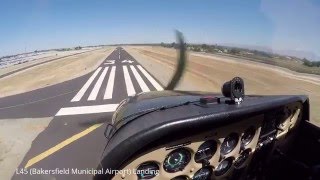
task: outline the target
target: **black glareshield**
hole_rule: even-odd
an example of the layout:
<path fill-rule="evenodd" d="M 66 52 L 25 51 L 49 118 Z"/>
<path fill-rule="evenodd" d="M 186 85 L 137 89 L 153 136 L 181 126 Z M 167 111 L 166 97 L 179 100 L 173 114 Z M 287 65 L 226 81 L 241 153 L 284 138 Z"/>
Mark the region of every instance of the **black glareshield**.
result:
<path fill-rule="evenodd" d="M 239 77 L 236 77 L 231 80 L 225 83 L 224 84 L 222 88 L 222 94 L 226 97 L 228 97 L 232 99 L 230 100 L 243 99 L 245 94 L 244 87 L 244 83 L 243 79 Z"/>

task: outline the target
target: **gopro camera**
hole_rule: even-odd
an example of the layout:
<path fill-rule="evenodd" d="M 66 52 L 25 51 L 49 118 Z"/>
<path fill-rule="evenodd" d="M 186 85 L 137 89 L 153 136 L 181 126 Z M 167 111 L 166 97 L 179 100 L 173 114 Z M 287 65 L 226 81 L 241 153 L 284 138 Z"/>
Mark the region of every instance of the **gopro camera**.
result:
<path fill-rule="evenodd" d="M 222 87 L 222 94 L 226 97 L 230 98 L 233 103 L 239 104 L 243 101 L 245 93 L 244 88 L 244 83 L 243 79 L 239 77 L 236 77 L 231 80 L 225 83 L 224 84 Z"/>

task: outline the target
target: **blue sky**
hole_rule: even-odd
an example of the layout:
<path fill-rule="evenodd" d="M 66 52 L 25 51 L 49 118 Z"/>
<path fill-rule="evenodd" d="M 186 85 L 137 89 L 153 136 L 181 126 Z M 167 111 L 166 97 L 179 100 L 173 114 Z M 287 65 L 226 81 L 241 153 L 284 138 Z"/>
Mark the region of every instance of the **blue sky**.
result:
<path fill-rule="evenodd" d="M 93 45 L 102 44 L 127 43 L 171 42 L 175 40 L 174 30 L 177 29 L 183 32 L 188 42 L 197 43 L 218 43 L 270 47 L 277 50 L 298 50 L 312 52 L 320 56 L 320 1 L 280 0 L 247 0 L 243 1 L 219 0 L 161 0 L 157 1 L 149 0 L 135 0 L 120 1 L 110 0 L 106 1 L 61 0 L 18 0 L 4 1 L 0 0 L 0 56 L 38 49 L 45 49 L 63 47 L 71 47 L 81 45 Z"/>

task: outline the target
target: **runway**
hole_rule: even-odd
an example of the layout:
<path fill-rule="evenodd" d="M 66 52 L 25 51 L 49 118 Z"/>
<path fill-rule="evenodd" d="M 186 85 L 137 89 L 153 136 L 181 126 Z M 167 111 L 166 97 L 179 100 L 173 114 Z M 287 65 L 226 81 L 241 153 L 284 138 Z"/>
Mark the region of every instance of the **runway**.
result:
<path fill-rule="evenodd" d="M 47 117 L 54 116 L 48 127 L 34 140 L 31 147 L 18 168 L 18 170 L 25 168 L 29 171 L 34 168 L 47 170 L 62 169 L 95 169 L 99 163 L 106 141 L 103 134 L 106 124 L 110 122 L 113 113 L 120 102 L 127 97 L 143 92 L 163 90 L 163 86 L 127 52 L 123 48 L 118 47 L 110 54 L 96 70 L 84 76 L 59 84 L 18 95 L 8 97 L 0 99 L 0 116 L 3 118 L 26 118 Z M 75 174 L 71 173 L 58 174 L 34 175 L 22 173 L 15 173 L 12 179 L 91 179 L 92 174 Z"/>

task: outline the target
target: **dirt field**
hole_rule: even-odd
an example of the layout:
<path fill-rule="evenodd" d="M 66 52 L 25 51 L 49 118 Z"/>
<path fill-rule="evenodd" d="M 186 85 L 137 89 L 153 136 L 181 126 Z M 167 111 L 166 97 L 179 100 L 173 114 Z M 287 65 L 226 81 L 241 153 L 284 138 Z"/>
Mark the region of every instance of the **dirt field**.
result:
<path fill-rule="evenodd" d="M 45 129 L 53 118 L 51 117 L 46 117 L 44 118 L 36 118 L 14 119 L 1 119 L 0 122 L 0 167 L 1 167 L 0 171 L 0 175 L 1 179 L 11 179 L 12 176 L 31 146 L 33 139 L 35 139 L 39 133 Z"/>
<path fill-rule="evenodd" d="M 21 69 L 28 66 L 39 63 L 66 56 L 72 55 L 78 53 L 87 52 L 85 51 L 89 51 L 92 49 L 83 49 L 81 50 L 60 51 L 50 51 L 40 55 L 35 56 L 31 58 L 30 57 L 28 62 L 23 63 L 9 66 L 4 68 L 0 67 L 0 76 L 9 72 Z M 31 59 L 36 59 L 34 60 L 30 60 Z"/>
<path fill-rule="evenodd" d="M 48 86 L 72 79 L 80 76 L 90 72 L 96 68 L 112 51 L 114 49 L 110 47 L 102 49 L 81 54 L 64 58 L 40 65 L 21 71 L 0 79 L 0 97 L 12 95 L 29 91 Z M 5 68 L 3 71 L 7 71 Z"/>
<path fill-rule="evenodd" d="M 187 67 L 187 71 L 183 80 L 177 89 L 182 90 L 190 90 L 220 92 L 220 90 L 222 83 L 236 76 L 240 76 L 244 79 L 246 86 L 246 94 L 262 94 L 269 95 L 292 94 L 304 94 L 309 95 L 311 104 L 311 120 L 318 125 L 320 125 L 320 76 L 312 76 L 296 73 L 272 66 L 259 63 L 242 60 L 238 61 L 234 58 L 229 58 L 217 57 L 206 55 L 201 55 L 193 53 L 189 53 L 189 62 Z M 164 84 L 167 84 L 173 72 L 176 61 L 177 52 L 173 49 L 158 47 L 126 47 L 126 50 L 130 53 L 158 79 Z"/>

